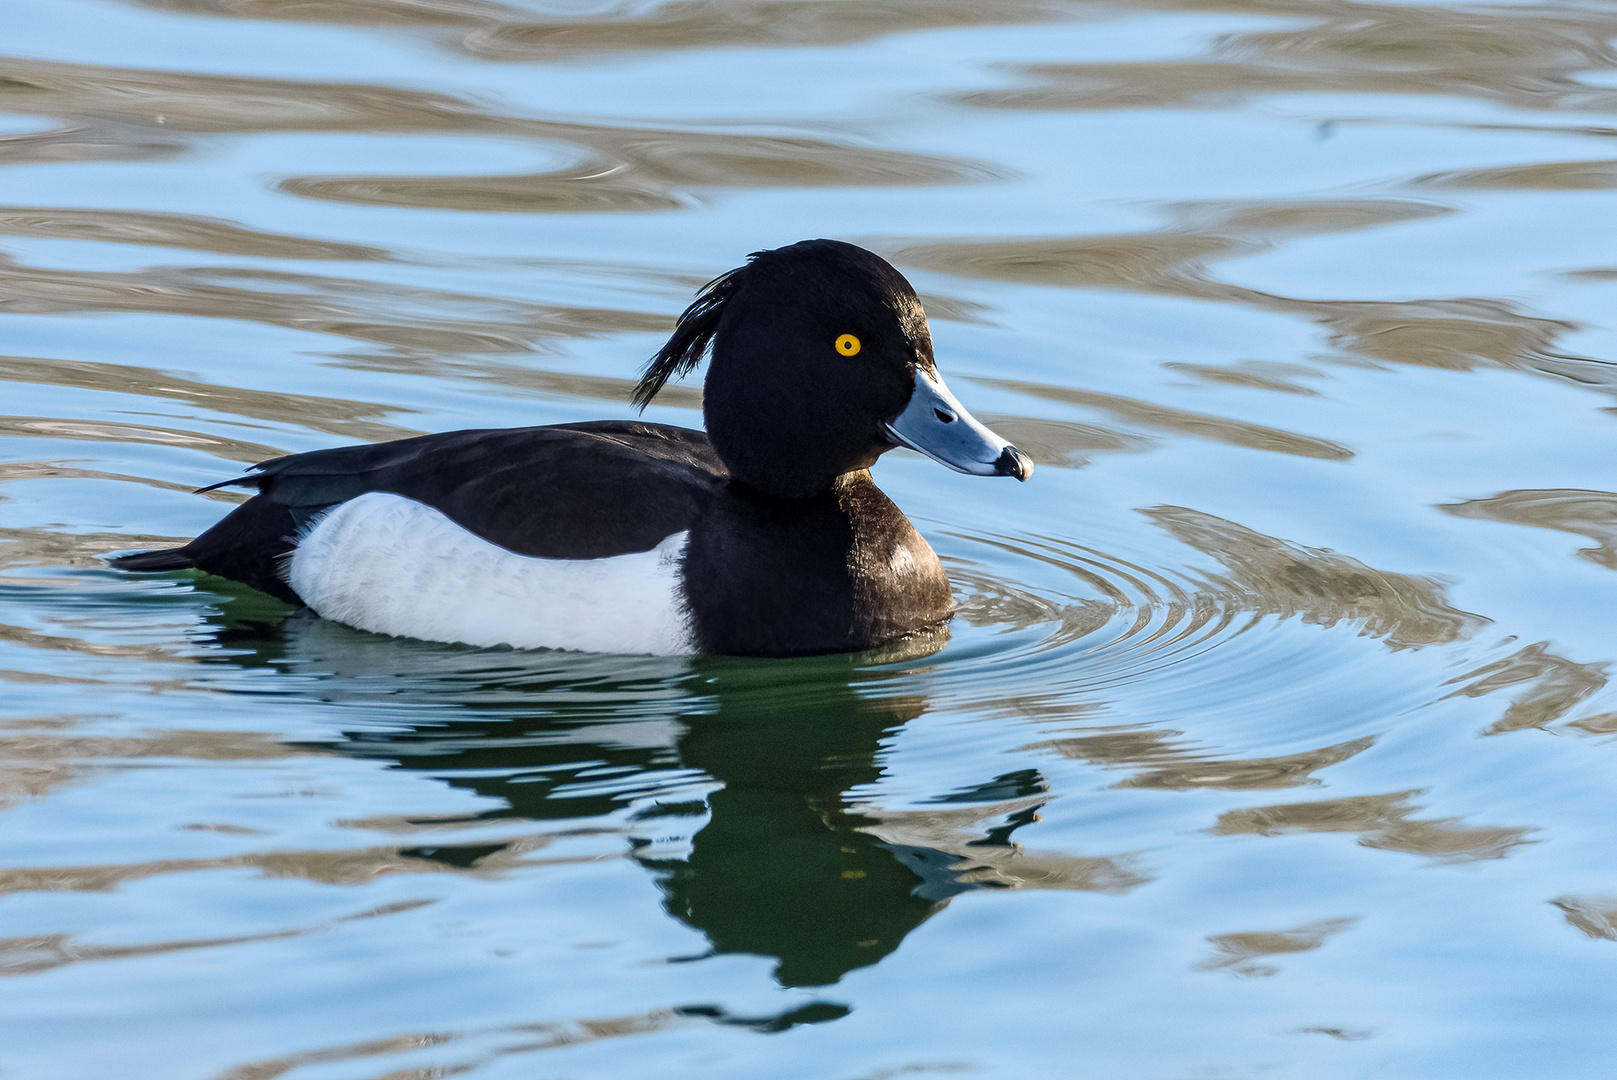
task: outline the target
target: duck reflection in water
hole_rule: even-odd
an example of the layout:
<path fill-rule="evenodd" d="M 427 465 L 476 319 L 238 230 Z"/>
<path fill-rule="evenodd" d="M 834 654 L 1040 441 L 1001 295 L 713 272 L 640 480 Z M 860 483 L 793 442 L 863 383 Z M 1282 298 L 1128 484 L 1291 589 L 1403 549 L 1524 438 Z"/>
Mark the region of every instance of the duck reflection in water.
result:
<path fill-rule="evenodd" d="M 962 890 L 984 886 L 962 880 L 960 854 L 879 838 L 850 793 L 881 778 L 882 741 L 927 708 L 923 695 L 879 693 L 895 674 L 864 656 L 838 655 L 785 661 L 624 657 L 466 650 L 377 636 L 320 620 L 293 618 L 280 630 L 246 627 L 222 633 L 221 643 L 257 652 L 259 660 L 308 674 L 312 695 L 349 704 L 407 705 L 400 729 L 346 732 L 320 748 L 423 772 L 507 804 L 474 819 L 562 820 L 606 816 L 636 801 L 634 855 L 658 876 L 667 912 L 707 936 L 711 954 L 755 954 L 775 958 L 774 978 L 783 986 L 824 986 L 895 951 L 907 934 Z M 464 867 L 496 854 L 503 845 L 448 845 L 408 848 L 401 854 Z M 721 786 L 703 800 L 666 791 L 670 770 L 698 770 Z M 1043 778 L 1031 773 L 988 785 L 968 802 L 1041 793 Z M 697 829 L 682 859 L 647 837 Z M 1033 815 L 1029 808 L 990 837 L 993 844 Z M 646 738 L 647 727 L 667 733 L 662 740 Z"/>

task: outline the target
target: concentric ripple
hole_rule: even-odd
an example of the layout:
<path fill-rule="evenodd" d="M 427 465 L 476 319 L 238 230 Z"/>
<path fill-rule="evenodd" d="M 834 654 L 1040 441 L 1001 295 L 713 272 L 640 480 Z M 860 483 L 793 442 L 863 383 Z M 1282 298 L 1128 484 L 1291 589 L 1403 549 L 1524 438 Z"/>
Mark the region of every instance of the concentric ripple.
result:
<path fill-rule="evenodd" d="M 1462 641 L 1489 621 L 1452 606 L 1443 583 L 1426 577 L 1380 570 L 1340 553 L 1298 545 L 1186 507 L 1160 506 L 1138 511 L 1161 532 L 1105 548 L 1049 535 L 951 534 L 947 560 L 960 600 L 950 649 L 936 660 L 956 703 L 995 711 L 1006 698 L 1037 696 L 1041 714 L 1074 716 L 1102 706 L 1148 723 L 1181 713 L 1187 703 L 1237 702 L 1252 730 L 1298 724 L 1289 714 L 1298 696 L 1337 694 L 1345 677 L 1387 682 L 1378 668 L 1388 653 Z M 1339 716 L 1319 729 L 1321 737 L 1363 735 L 1365 718 Z M 1414 685 L 1399 693 L 1405 709 L 1431 699 L 1430 689 Z M 1247 692 L 1253 685 L 1269 687 L 1259 699 Z"/>
<path fill-rule="evenodd" d="M 1022 633 L 991 659 L 997 664 L 1012 662 L 1029 675 L 1082 670 L 1083 685 L 1096 686 L 1139 678 L 1215 644 L 1218 638 L 1233 631 L 1240 612 L 1223 597 L 1205 591 L 1188 568 L 1150 567 L 1120 555 L 1052 537 L 1022 537 L 1014 541 L 980 535 L 965 537 L 1019 560 L 1029 560 L 1071 575 L 1073 592 L 1040 595 L 1028 588 L 999 581 L 970 566 L 949 567 L 957 588 L 967 593 L 957 613 L 958 621 L 981 627 L 1001 626 L 1019 632 L 1037 627 L 1044 633 L 1030 640 Z"/>

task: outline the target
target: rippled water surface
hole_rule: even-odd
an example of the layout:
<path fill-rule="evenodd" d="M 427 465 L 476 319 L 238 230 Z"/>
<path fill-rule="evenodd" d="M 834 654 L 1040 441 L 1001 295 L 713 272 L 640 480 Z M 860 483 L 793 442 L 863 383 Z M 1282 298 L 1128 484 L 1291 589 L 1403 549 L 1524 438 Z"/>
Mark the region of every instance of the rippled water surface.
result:
<path fill-rule="evenodd" d="M 901 1076 L 1207 1078 L 1604 1078 L 1617 1060 L 1617 491 L 1617 9 L 1602 2 L 1459 6 L 1343 0 L 636 0 L 23 0 L 0 6 L 0 985 L 0 1075 L 9 1080 L 426 1080 L 431 1077 L 884 1080 Z M 275 454 L 431 431 L 628 416 L 627 390 L 697 286 L 756 250 L 818 235 L 864 243 L 899 264 L 926 300 L 941 365 L 961 399 L 1040 463 L 1029 485 L 964 477 L 896 452 L 875 473 L 949 565 L 961 610 L 941 651 L 773 662 L 484 651 L 378 637 L 320 621 L 216 578 L 113 573 L 100 557 L 194 536 L 240 496 L 189 493 Z M 698 425 L 699 380 L 664 393 L 649 418 Z"/>

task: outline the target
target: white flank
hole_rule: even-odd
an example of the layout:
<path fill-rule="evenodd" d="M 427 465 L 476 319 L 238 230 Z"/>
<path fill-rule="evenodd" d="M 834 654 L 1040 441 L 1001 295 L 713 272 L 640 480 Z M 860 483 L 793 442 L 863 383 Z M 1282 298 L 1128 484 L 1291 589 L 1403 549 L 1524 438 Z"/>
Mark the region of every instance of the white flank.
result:
<path fill-rule="evenodd" d="M 398 495 L 372 492 L 336 506 L 311 524 L 286 562 L 285 575 L 292 588 L 321 616 L 377 633 L 475 645 L 665 655 L 695 652 L 679 591 L 679 561 L 689 533 L 676 533 L 648 552 L 588 560 L 525 558 L 484 540 L 429 506 Z"/>

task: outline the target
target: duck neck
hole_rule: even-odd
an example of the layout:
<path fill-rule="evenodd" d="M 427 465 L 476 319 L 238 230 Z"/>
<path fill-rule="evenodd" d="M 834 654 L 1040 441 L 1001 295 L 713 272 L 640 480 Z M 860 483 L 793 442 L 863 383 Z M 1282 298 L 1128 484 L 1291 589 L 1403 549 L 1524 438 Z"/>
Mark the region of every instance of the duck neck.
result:
<path fill-rule="evenodd" d="M 851 492 L 875 485 L 868 468 L 861 468 L 835 475 L 827 483 L 783 490 L 777 484 L 757 483 L 733 472 L 729 486 L 734 494 L 746 500 L 757 502 L 776 502 L 784 504 L 802 504 L 817 499 L 827 499 L 834 502 L 841 502 Z"/>

